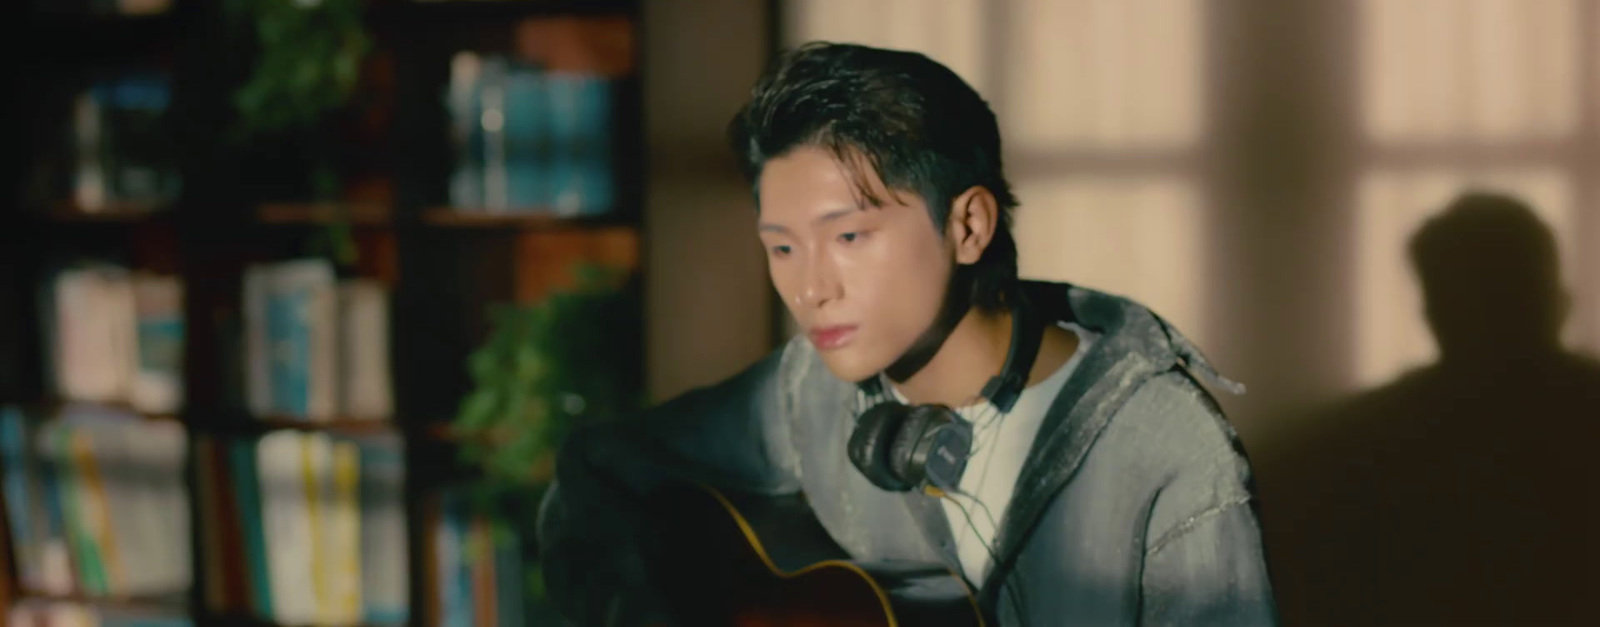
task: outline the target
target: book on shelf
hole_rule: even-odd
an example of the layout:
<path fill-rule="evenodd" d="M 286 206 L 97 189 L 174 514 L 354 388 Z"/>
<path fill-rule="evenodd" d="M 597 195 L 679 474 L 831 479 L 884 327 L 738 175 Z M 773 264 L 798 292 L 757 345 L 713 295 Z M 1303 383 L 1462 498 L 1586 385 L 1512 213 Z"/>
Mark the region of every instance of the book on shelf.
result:
<path fill-rule="evenodd" d="M 74 162 L 71 185 L 74 204 L 80 210 L 95 214 L 122 203 L 146 203 L 159 206 L 176 200 L 182 185 L 176 162 L 177 153 L 168 114 L 172 98 L 172 79 L 166 72 L 127 71 L 99 80 L 77 96 L 72 105 L 71 136 Z"/>
<path fill-rule="evenodd" d="M 613 79 L 597 73 L 551 70 L 503 56 L 463 51 L 453 56 L 445 98 L 455 152 L 455 164 L 449 187 L 450 202 L 453 206 L 509 213 L 547 212 L 563 216 L 592 216 L 612 212 L 616 201 L 612 147 Z"/>
<path fill-rule="evenodd" d="M 276 624 L 331 625 L 391 625 L 404 623 L 409 617 L 407 550 L 403 487 L 404 476 L 398 436 L 386 435 L 356 438 L 286 430 L 270 432 L 256 439 L 196 438 L 195 458 L 200 481 L 205 606 L 219 615 L 247 615 Z"/>
<path fill-rule="evenodd" d="M 440 494 L 438 518 L 430 540 L 433 546 L 436 589 L 432 591 L 441 627 L 518 627 L 528 623 L 531 606 L 528 564 L 523 559 L 523 540 L 515 529 L 496 529 L 503 524 L 492 514 L 472 505 L 468 494 L 458 489 L 449 489 Z"/>
<path fill-rule="evenodd" d="M 4 498 L 19 582 L 24 590 L 55 596 L 115 599 L 183 597 L 191 587 L 189 496 L 183 479 L 188 435 L 177 422 L 145 420 L 127 410 L 91 404 L 67 404 L 48 416 L 30 416 L 14 405 L 0 409 L 0 451 L 4 460 Z"/>
<path fill-rule="evenodd" d="M 365 279 L 339 279 L 328 262 L 314 258 L 250 266 L 245 272 L 243 288 L 245 384 L 246 405 L 256 416 L 285 416 L 323 422 L 337 416 L 361 419 L 388 419 L 393 410 L 389 352 L 389 291 L 381 282 Z"/>
<path fill-rule="evenodd" d="M 15 627 L 191 627 L 194 623 L 188 615 L 177 609 L 166 610 L 138 608 L 113 608 L 62 600 L 25 599 L 7 610 L 8 625 Z"/>
<path fill-rule="evenodd" d="M 183 395 L 182 372 L 185 332 L 182 281 L 179 277 L 132 271 L 114 264 L 86 263 L 63 268 L 44 284 L 46 292 L 42 300 L 43 325 L 50 337 L 46 357 L 55 395 L 64 400 L 123 403 L 145 413 L 174 413 L 180 409 Z"/>

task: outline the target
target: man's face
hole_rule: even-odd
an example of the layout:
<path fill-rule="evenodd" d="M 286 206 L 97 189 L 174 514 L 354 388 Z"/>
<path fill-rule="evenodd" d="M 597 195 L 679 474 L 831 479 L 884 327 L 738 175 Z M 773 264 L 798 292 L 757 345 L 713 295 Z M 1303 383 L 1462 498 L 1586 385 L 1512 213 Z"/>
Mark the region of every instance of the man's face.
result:
<path fill-rule="evenodd" d="M 923 199 L 905 191 L 889 194 L 870 167 L 863 167 L 876 197 L 884 199 L 883 207 L 871 207 L 860 197 L 852 173 L 823 148 L 802 147 L 767 162 L 760 179 L 760 237 L 766 249 L 770 273 L 776 290 L 833 373 L 846 381 L 860 381 L 881 372 L 908 350 L 933 323 L 943 301 L 954 263 L 943 229 L 935 228 Z"/>

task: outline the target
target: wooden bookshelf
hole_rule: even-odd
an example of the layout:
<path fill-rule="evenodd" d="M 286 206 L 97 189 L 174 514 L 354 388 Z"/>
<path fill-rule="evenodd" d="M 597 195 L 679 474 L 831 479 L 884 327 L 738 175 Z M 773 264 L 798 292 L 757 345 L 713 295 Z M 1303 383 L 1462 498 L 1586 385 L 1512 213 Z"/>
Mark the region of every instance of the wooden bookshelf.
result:
<path fill-rule="evenodd" d="M 266 431 L 273 430 L 293 430 L 309 432 L 320 432 L 351 436 L 366 436 L 398 432 L 398 426 L 394 421 L 387 419 L 339 417 L 322 420 L 313 420 L 296 417 L 276 417 L 270 416 L 256 419 L 251 424 L 252 430 Z"/>
<path fill-rule="evenodd" d="M 171 74 L 173 107 L 190 115 L 177 139 L 183 194 L 171 203 L 112 203 L 96 208 L 30 197 L 30 206 L 0 207 L 0 231 L 16 234 L 17 246 L 0 247 L 0 305 L 34 303 L 1 311 L 0 376 L 0 395 L 40 415 L 51 415 L 64 405 L 49 392 L 43 357 L 51 347 L 37 301 L 46 286 L 46 270 L 60 257 L 112 260 L 133 269 L 177 275 L 184 281 L 183 410 L 168 414 L 137 413 L 125 403 L 107 404 L 145 420 L 179 423 L 189 432 L 190 457 L 183 481 L 190 497 L 194 586 L 172 599 L 95 599 L 32 594 L 18 588 L 7 520 L 0 516 L 0 619 L 18 598 L 123 608 L 184 609 L 197 625 L 283 626 L 248 618 L 235 597 L 213 609 L 207 577 L 216 567 L 200 526 L 220 508 L 203 504 L 195 452 L 202 438 L 213 464 L 227 448 L 277 429 L 355 437 L 394 435 L 402 439 L 410 626 L 437 625 L 439 573 L 434 572 L 437 490 L 475 476 L 459 459 L 460 439 L 446 425 L 471 385 L 465 359 L 488 335 L 491 306 L 534 303 L 572 282 L 571 268 L 591 262 L 640 272 L 642 256 L 642 111 L 635 43 L 619 48 L 613 38 L 637 36 L 641 0 L 422 1 L 370 0 L 365 6 L 375 50 L 355 101 L 377 112 L 341 111 L 328 135 L 347 175 L 336 204 L 293 200 L 307 178 L 289 162 L 304 155 L 292 147 L 241 145 L 230 141 L 233 90 L 253 67 L 251 59 L 220 52 L 254 33 L 229 20 L 212 0 L 173 0 L 173 9 L 164 15 L 114 18 L 32 14 L 33 9 L 4 9 L 45 41 L 34 48 L 69 49 L 40 61 L 42 70 L 25 75 L 19 91 L 52 95 L 35 105 L 39 137 L 54 138 L 71 122 L 71 100 L 92 77 L 114 74 L 117 68 L 159 68 Z M 606 73 L 613 83 L 616 212 L 600 216 L 560 216 L 554 209 L 513 213 L 449 206 L 449 123 L 440 104 L 452 56 L 462 49 L 504 55 L 530 54 L 529 18 L 603 20 Z M 332 239 L 348 237 L 359 253 L 355 263 L 337 267 L 338 278 L 377 279 L 389 288 L 389 343 L 395 419 L 248 416 L 239 402 L 243 275 L 253 265 L 306 257 Z M 60 145 L 14 146 L 21 163 L 60 158 Z M 52 164 L 56 180 L 73 171 L 71 162 Z M 56 198 L 70 197 L 71 189 L 53 189 Z"/>
<path fill-rule="evenodd" d="M 391 225 L 393 211 L 391 205 L 379 203 L 268 203 L 257 207 L 257 218 L 262 224 L 285 225 L 327 225 L 341 222 L 363 227 L 386 227 Z"/>
<path fill-rule="evenodd" d="M 70 405 L 76 405 L 95 406 L 123 413 L 141 420 L 173 422 L 183 422 L 178 412 L 147 412 L 136 409 L 126 402 L 116 401 L 96 401 L 53 398 L 41 403 L 33 405 L 32 409 L 43 415 L 53 415 Z"/>
<path fill-rule="evenodd" d="M 423 222 L 429 226 L 445 228 L 478 229 L 545 230 L 568 230 L 633 225 L 634 221 L 619 213 L 612 213 L 590 216 L 574 216 L 562 215 L 554 209 L 521 209 L 513 211 L 443 207 L 435 207 L 423 211 Z"/>
<path fill-rule="evenodd" d="M 16 597 L 16 601 L 38 601 L 54 603 L 70 603 L 97 607 L 136 611 L 167 611 L 184 608 L 188 602 L 187 596 L 183 594 L 159 597 L 96 596 L 79 594 L 56 594 L 39 591 L 19 589 Z"/>
<path fill-rule="evenodd" d="M 115 202 L 95 207 L 88 207 L 72 202 L 64 202 L 56 205 L 43 215 L 50 222 L 66 224 L 143 224 L 170 218 L 171 206 L 160 203 L 128 202 Z"/>

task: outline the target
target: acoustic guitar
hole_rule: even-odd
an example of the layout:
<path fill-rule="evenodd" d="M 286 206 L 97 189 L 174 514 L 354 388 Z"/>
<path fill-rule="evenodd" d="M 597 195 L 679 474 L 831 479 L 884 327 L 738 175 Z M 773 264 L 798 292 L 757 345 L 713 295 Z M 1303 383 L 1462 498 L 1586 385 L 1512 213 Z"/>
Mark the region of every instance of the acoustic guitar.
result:
<path fill-rule="evenodd" d="M 830 538 L 801 495 L 772 497 L 723 492 L 709 487 L 673 485 L 652 494 L 652 532 L 646 544 L 646 567 L 682 625 L 713 627 L 982 627 L 988 624 L 965 581 L 942 564 L 854 561 Z"/>

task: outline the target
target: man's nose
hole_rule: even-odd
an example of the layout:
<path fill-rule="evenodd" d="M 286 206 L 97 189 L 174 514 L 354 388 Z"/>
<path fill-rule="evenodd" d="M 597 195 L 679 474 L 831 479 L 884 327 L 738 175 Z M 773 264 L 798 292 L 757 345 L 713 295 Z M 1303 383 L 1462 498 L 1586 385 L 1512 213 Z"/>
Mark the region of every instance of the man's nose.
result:
<path fill-rule="evenodd" d="M 801 304 L 811 308 L 818 308 L 840 297 L 842 289 L 836 270 L 826 255 L 810 255 L 806 267 L 801 292 Z"/>

